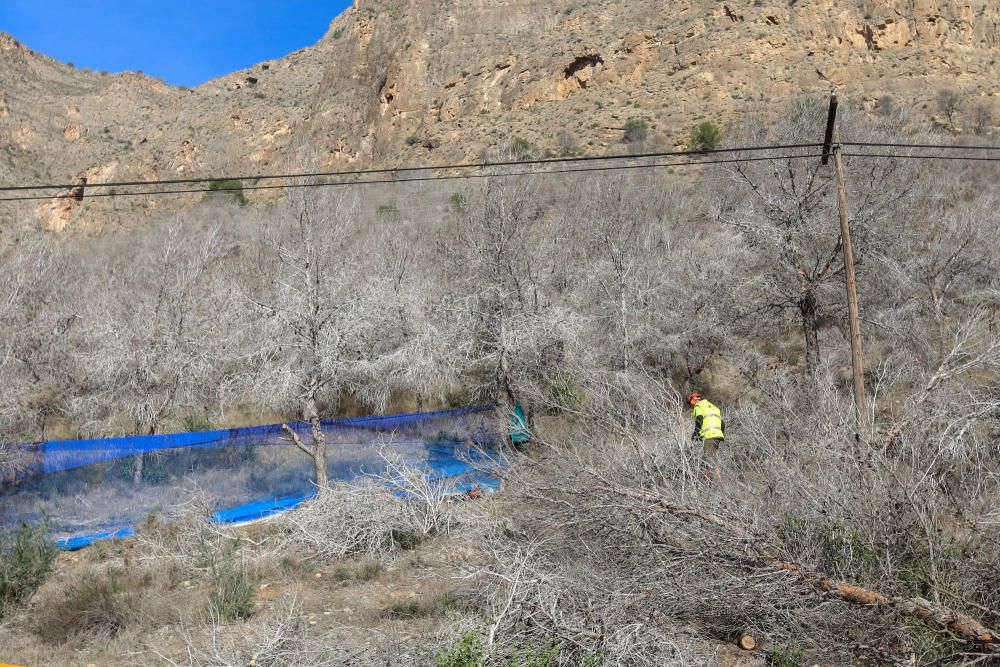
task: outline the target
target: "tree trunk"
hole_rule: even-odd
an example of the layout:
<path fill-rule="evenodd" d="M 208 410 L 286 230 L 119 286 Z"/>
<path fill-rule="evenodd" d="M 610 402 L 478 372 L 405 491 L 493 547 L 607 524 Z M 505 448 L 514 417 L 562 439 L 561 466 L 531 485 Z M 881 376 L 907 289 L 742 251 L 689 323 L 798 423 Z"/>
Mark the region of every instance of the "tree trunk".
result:
<path fill-rule="evenodd" d="M 138 485 L 142 480 L 144 465 L 144 453 L 139 453 L 134 455 L 133 460 L 133 478 L 132 480 L 134 484 Z"/>
<path fill-rule="evenodd" d="M 304 402 L 304 415 L 311 426 L 311 454 L 313 459 L 315 476 L 315 482 L 317 486 L 317 493 L 321 494 L 328 486 L 328 478 L 326 441 L 318 411 L 314 391 L 310 391 Z M 319 384 L 315 381 L 311 383 L 311 387 L 315 387 Z"/>
<path fill-rule="evenodd" d="M 811 290 L 807 290 L 801 293 L 798 304 L 802 323 L 804 340 L 805 368 L 808 376 L 812 377 L 817 370 L 819 363 L 818 323 L 817 304 L 815 292 Z"/>
<path fill-rule="evenodd" d="M 316 484 L 318 489 L 318 493 L 322 493 L 328 486 L 328 477 L 326 443 L 319 416 L 314 413 L 310 418 L 313 446 L 313 456 Z"/>

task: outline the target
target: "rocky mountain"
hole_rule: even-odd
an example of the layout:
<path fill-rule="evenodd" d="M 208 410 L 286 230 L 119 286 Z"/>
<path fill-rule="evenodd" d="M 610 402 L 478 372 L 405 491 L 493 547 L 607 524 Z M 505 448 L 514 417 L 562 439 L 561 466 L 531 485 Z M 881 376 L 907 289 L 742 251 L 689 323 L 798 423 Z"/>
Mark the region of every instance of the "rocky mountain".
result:
<path fill-rule="evenodd" d="M 844 99 L 873 111 L 895 104 L 960 130 L 972 107 L 1000 110 L 1000 5 L 990 0 L 754 0 L 750 2 L 614 0 L 356 0 L 316 45 L 186 90 L 136 72 L 111 74 L 80 70 L 40 54 L 0 33 L 0 180 L 3 184 L 104 182 L 358 167 L 446 163 L 478 157 L 486 149 L 520 138 L 542 152 L 620 153 L 623 128 L 631 118 L 647 121 L 652 146 L 683 147 L 693 125 L 708 119 L 726 128 L 748 113 L 776 113 L 776 105 L 794 95 L 838 90 Z M 0 224 L 29 223 L 53 230 L 93 230 L 126 216 L 129 220 L 189 204 L 188 198 L 111 200 L 67 199 L 32 202 L 30 211 L 10 205 L 0 209 Z M 944 118 L 936 97 L 945 88 L 958 91 L 961 107 L 952 119 Z"/>

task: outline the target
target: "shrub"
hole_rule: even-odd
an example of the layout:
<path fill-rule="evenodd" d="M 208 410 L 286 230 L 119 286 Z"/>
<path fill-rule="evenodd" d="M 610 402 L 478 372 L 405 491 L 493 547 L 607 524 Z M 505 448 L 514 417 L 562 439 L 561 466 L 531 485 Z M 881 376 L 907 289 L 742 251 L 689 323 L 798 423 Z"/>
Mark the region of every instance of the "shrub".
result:
<path fill-rule="evenodd" d="M 524 138 L 518 137 L 511 142 L 510 149 L 515 159 L 520 160 L 527 159 L 531 154 L 533 150 L 532 144 Z"/>
<path fill-rule="evenodd" d="M 961 94 L 957 90 L 948 88 L 940 90 L 937 95 L 937 103 L 939 110 L 947 116 L 949 127 L 953 129 L 955 122 L 955 118 L 961 106 L 962 100 Z"/>
<path fill-rule="evenodd" d="M 558 648 L 550 647 L 542 649 L 528 649 L 522 655 L 512 657 L 508 663 L 509 667 L 555 667 L 559 664 L 560 652 Z"/>
<path fill-rule="evenodd" d="M 406 144 L 409 146 L 413 146 L 419 143 L 420 139 L 418 135 L 414 134 L 406 137 Z"/>
<path fill-rule="evenodd" d="M 209 613 L 212 618 L 224 621 L 232 621 L 247 618 L 252 614 L 255 596 L 255 587 L 243 566 L 234 564 L 231 560 L 213 568 L 214 590 L 209 592 Z"/>
<path fill-rule="evenodd" d="M 393 544 L 402 550 L 406 551 L 410 551 L 417 548 L 422 541 L 422 537 L 417 531 L 408 529 L 394 529 L 390 532 Z"/>
<path fill-rule="evenodd" d="M 566 375 L 557 375 L 551 382 L 549 388 L 549 394 L 556 408 L 562 410 L 575 410 L 584 402 L 585 395 L 582 389 L 574 382 L 572 378 Z"/>
<path fill-rule="evenodd" d="M 399 209 L 395 205 L 389 204 L 383 204 L 378 206 L 376 212 L 378 216 L 386 218 L 392 218 L 394 219 L 399 217 L 400 213 Z"/>
<path fill-rule="evenodd" d="M 152 603 L 154 597 L 146 591 L 152 583 L 152 576 L 147 572 L 127 572 L 119 568 L 87 570 L 60 588 L 41 592 L 32 619 L 34 632 L 49 644 L 60 644 L 74 637 L 102 633 L 116 634 L 139 621 L 150 618 L 147 602 Z"/>
<path fill-rule="evenodd" d="M 478 636 L 474 632 L 469 631 L 453 642 L 449 647 L 438 652 L 434 657 L 434 667 L 482 667 L 485 663 L 486 652 Z"/>
<path fill-rule="evenodd" d="M 634 118 L 627 121 L 624 126 L 622 140 L 625 143 L 640 143 L 646 140 L 649 128 L 648 124 L 644 119 Z"/>
<path fill-rule="evenodd" d="M 243 190 L 242 182 L 238 179 L 219 179 L 208 182 L 208 190 L 211 192 L 217 192 L 231 195 L 236 202 L 241 206 L 247 203 Z"/>
<path fill-rule="evenodd" d="M 577 142 L 576 138 L 570 130 L 566 128 L 561 128 L 556 135 L 556 143 L 561 155 L 571 155 L 575 153 L 577 149 L 576 146 Z"/>
<path fill-rule="evenodd" d="M 691 138 L 688 149 L 694 151 L 704 151 L 713 150 L 718 144 L 721 137 L 721 133 L 718 127 L 709 121 L 705 121 L 697 125 L 692 131 Z"/>
<path fill-rule="evenodd" d="M 52 567 L 53 562 L 58 552 L 55 546 L 46 538 L 47 526 L 43 525 L 37 526 L 23 524 L 13 535 L 9 543 L 0 547 L 0 618 L 4 615 L 6 608 L 28 599 L 44 582 Z"/>
<path fill-rule="evenodd" d="M 455 213 L 465 213 L 467 201 L 464 195 L 457 192 L 452 194 L 449 198 L 452 208 Z"/>
<path fill-rule="evenodd" d="M 766 659 L 768 667 L 801 667 L 804 663 L 802 652 L 788 648 L 781 645 L 776 645 L 766 654 Z"/>

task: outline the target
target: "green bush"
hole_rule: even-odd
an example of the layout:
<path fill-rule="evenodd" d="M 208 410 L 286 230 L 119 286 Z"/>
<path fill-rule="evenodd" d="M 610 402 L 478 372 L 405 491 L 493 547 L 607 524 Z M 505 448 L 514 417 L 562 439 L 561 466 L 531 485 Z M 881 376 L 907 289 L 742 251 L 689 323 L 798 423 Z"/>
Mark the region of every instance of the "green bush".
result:
<path fill-rule="evenodd" d="M 804 658 L 801 652 L 781 645 L 776 645 L 766 654 L 766 664 L 770 667 L 802 667 L 804 663 Z"/>
<path fill-rule="evenodd" d="M 227 621 L 232 621 L 247 618 L 252 614 L 255 596 L 255 587 L 243 567 L 234 565 L 230 562 L 226 562 L 214 569 L 213 576 L 215 589 L 209 592 L 209 612 L 212 618 Z"/>
<path fill-rule="evenodd" d="M 551 646 L 543 649 L 529 649 L 520 655 L 512 656 L 508 662 L 506 667 L 556 667 L 559 663 L 560 653 L 559 649 Z"/>
<path fill-rule="evenodd" d="M 713 150 L 719 143 L 721 136 L 721 132 L 719 128 L 711 122 L 706 121 L 699 124 L 692 130 L 691 139 L 689 143 L 688 150 L 695 151 L 700 151 Z"/>
<path fill-rule="evenodd" d="M 407 530 L 393 529 L 391 532 L 391 537 L 394 544 L 402 550 L 407 551 L 415 549 L 422 542 L 422 536 L 414 530 Z"/>
<path fill-rule="evenodd" d="M 406 144 L 409 146 L 414 146 L 420 142 L 420 137 L 415 134 L 406 137 Z"/>
<path fill-rule="evenodd" d="M 452 209 L 455 213 L 462 214 L 466 213 L 466 208 L 467 200 L 463 194 L 456 192 L 449 197 L 449 202 L 451 203 Z"/>
<path fill-rule="evenodd" d="M 510 149 L 515 159 L 520 160 L 528 159 L 533 151 L 533 147 L 531 143 L 525 139 L 517 136 L 512 142 L 510 146 Z"/>
<path fill-rule="evenodd" d="M 23 525 L 11 535 L 8 543 L 0 545 L 0 618 L 4 615 L 7 608 L 27 600 L 44 582 L 50 572 L 58 551 L 54 544 L 46 538 L 47 525 Z"/>
<path fill-rule="evenodd" d="M 434 657 L 434 667 L 482 667 L 485 663 L 486 652 L 478 636 L 474 632 L 469 631 L 453 642 L 449 647 L 438 652 Z"/>
<path fill-rule="evenodd" d="M 230 194 L 236 202 L 241 205 L 245 205 L 247 201 L 243 192 L 243 185 L 241 180 L 237 179 L 219 179 L 208 182 L 208 190 L 213 193 L 217 192 L 223 194 Z"/>
<path fill-rule="evenodd" d="M 648 123 L 643 119 L 638 118 L 628 119 L 624 126 L 622 140 L 625 143 L 640 143 L 646 140 L 649 128 Z"/>
<path fill-rule="evenodd" d="M 573 410 L 579 407 L 583 402 L 585 398 L 584 391 L 568 376 L 559 375 L 552 380 L 549 386 L 549 392 L 553 402 L 558 409 L 565 410 Z"/>

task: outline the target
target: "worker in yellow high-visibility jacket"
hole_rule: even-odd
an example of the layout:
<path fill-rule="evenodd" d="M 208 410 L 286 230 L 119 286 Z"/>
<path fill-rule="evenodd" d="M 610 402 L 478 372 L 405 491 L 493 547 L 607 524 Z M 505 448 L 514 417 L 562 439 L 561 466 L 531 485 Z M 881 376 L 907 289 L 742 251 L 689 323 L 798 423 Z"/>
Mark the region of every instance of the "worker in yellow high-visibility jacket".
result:
<path fill-rule="evenodd" d="M 715 461 L 719 449 L 719 445 L 724 442 L 724 436 L 725 424 L 719 408 L 696 392 L 688 396 L 688 403 L 692 407 L 695 426 L 691 439 L 700 439 L 703 443 L 703 457 L 705 461 L 705 469 L 702 474 L 707 478 L 707 473 L 712 467 L 716 478 L 721 482 L 721 472 Z"/>

